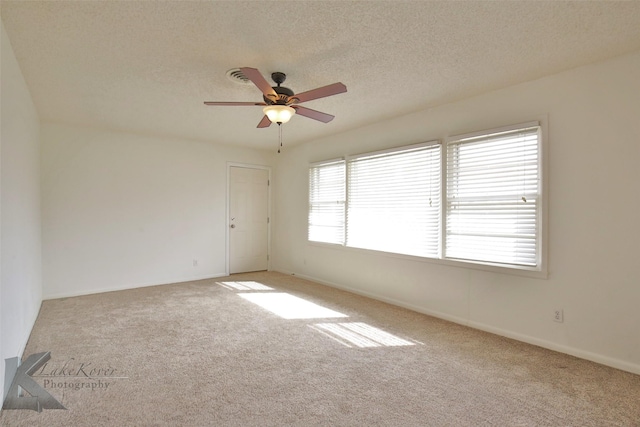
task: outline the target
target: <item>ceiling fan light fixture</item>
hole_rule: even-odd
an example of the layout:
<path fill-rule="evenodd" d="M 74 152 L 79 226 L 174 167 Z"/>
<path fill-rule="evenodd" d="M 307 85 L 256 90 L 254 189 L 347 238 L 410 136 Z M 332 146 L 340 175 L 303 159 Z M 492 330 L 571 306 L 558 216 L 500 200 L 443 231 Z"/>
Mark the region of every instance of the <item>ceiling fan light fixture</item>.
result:
<path fill-rule="evenodd" d="M 295 113 L 295 109 L 291 107 L 284 105 L 269 105 L 263 109 L 264 114 L 267 116 L 272 123 L 279 123 L 277 124 L 287 123 L 290 119 Z"/>

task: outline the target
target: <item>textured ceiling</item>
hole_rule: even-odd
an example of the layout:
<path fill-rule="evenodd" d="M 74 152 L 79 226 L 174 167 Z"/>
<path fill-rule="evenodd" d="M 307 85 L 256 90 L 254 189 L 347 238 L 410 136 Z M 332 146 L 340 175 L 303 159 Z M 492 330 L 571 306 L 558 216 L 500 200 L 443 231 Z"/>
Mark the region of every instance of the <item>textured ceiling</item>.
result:
<path fill-rule="evenodd" d="M 340 81 L 348 87 L 347 93 L 308 102 L 305 106 L 337 116 L 328 125 L 298 116 L 282 127 L 285 144 L 290 145 L 489 91 L 640 49 L 640 2 L 537 2 L 307 1 L 205 1 L 144 2 L 128 1 L 1 1 L 2 20 L 42 120 L 159 135 L 188 138 L 270 149 L 276 146 L 277 128 L 255 129 L 262 116 L 261 107 L 206 107 L 202 101 L 262 101 L 257 87 L 237 84 L 224 77 L 227 70 L 244 66 L 258 68 L 267 79 L 274 70 L 288 74 L 286 85 L 297 93 Z"/>

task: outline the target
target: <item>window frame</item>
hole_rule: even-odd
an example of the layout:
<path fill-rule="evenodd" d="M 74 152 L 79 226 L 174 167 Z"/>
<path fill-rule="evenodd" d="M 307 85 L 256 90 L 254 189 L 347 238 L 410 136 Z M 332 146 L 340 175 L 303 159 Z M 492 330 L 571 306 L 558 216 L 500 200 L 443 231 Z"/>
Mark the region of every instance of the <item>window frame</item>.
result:
<path fill-rule="evenodd" d="M 317 244 L 345 246 L 346 236 L 347 195 L 347 179 L 346 160 L 343 158 L 335 158 L 333 159 L 316 162 L 310 164 L 308 170 L 308 175 L 309 181 L 307 187 L 309 191 L 307 201 L 308 201 L 307 222 L 307 242 Z M 330 166 L 335 164 L 342 164 L 344 175 L 344 200 L 342 200 L 342 210 L 343 208 L 342 219 L 343 228 L 342 235 L 342 242 L 334 242 L 315 240 L 310 240 L 311 230 L 311 222 L 310 222 L 312 210 L 311 196 L 311 184 L 310 173 L 312 168 L 325 167 Z"/>
<path fill-rule="evenodd" d="M 548 165 L 547 153 L 548 137 L 547 116 L 541 116 L 537 120 L 445 137 L 440 140 L 433 140 L 417 144 L 411 144 L 375 151 L 345 156 L 338 159 L 310 163 L 309 168 L 315 165 L 343 160 L 345 169 L 345 207 L 344 240 L 342 244 L 327 243 L 309 240 L 307 231 L 307 244 L 315 246 L 322 246 L 341 247 L 341 250 L 378 256 L 404 259 L 417 262 L 471 269 L 538 279 L 546 279 L 548 275 L 548 187 L 547 173 Z M 539 196 L 537 215 L 538 226 L 537 245 L 537 266 L 530 266 L 480 261 L 446 258 L 445 247 L 447 227 L 446 219 L 447 151 L 448 144 L 453 141 L 527 128 L 533 126 L 539 127 L 538 155 Z M 347 226 L 347 216 L 349 194 L 348 159 L 377 154 L 402 150 L 418 144 L 441 144 L 440 191 L 440 243 L 439 258 L 433 258 L 346 246 Z"/>
<path fill-rule="evenodd" d="M 350 166 L 351 162 L 357 162 L 362 159 L 371 158 L 381 158 L 388 156 L 400 155 L 409 152 L 436 148 L 440 157 L 439 174 L 439 190 L 437 196 L 437 202 L 440 206 L 443 200 L 442 195 L 442 167 L 443 145 L 440 140 L 432 140 L 424 142 L 396 147 L 353 155 L 345 156 L 346 177 L 345 178 L 346 193 L 345 216 L 345 237 L 343 246 L 348 248 L 374 251 L 414 257 L 432 259 L 432 257 L 420 255 L 413 255 L 405 253 L 384 251 L 385 250 L 367 248 L 359 246 L 353 246 L 349 245 L 349 205 L 351 189 L 350 181 L 352 172 Z M 440 258 L 442 254 L 442 246 L 441 241 L 436 242 L 437 250 L 437 255 L 435 259 Z M 441 209 L 440 209 L 437 227 L 442 227 Z"/>
<path fill-rule="evenodd" d="M 442 234 L 441 238 L 446 239 L 448 227 L 447 220 L 447 205 L 450 199 L 447 190 L 449 147 L 454 144 L 464 144 L 463 141 L 484 138 L 488 139 L 493 136 L 499 137 L 499 135 L 526 129 L 537 128 L 537 151 L 538 198 L 536 196 L 536 224 L 538 228 L 535 241 L 536 252 L 535 265 L 531 266 L 512 263 L 506 263 L 450 257 L 447 254 L 447 240 L 442 241 L 442 258 L 448 260 L 503 266 L 506 268 L 512 268 L 526 270 L 538 271 L 542 270 L 542 247 L 543 241 L 542 236 L 543 232 L 541 220 L 545 202 L 544 199 L 546 192 L 543 186 L 543 167 L 542 154 L 543 128 L 540 121 L 532 121 L 508 126 L 458 135 L 456 135 L 446 138 L 444 143 L 445 159 L 442 170 L 443 174 L 443 191 Z"/>

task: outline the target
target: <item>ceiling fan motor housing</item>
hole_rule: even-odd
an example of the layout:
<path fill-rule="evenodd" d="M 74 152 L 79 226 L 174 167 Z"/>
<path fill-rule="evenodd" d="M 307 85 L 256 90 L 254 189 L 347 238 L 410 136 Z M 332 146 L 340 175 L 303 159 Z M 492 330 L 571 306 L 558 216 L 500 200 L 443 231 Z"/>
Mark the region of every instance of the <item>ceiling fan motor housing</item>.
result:
<path fill-rule="evenodd" d="M 287 105 L 291 103 L 290 99 L 294 94 L 292 90 L 287 87 L 281 86 L 272 86 L 274 91 L 274 92 L 278 94 L 278 99 L 267 98 L 264 94 L 262 97 L 267 104 L 270 105 L 276 104 L 281 105 Z M 274 78 L 273 80 L 279 85 L 284 79 L 278 81 Z M 277 72 L 272 74 L 278 74 Z M 283 73 L 278 73 L 283 75 Z"/>

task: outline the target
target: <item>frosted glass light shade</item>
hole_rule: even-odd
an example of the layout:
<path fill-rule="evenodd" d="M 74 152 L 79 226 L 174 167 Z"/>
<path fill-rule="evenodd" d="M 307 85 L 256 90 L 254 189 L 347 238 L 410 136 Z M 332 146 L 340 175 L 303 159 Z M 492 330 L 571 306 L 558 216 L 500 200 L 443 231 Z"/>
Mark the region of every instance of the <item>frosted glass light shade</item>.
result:
<path fill-rule="evenodd" d="M 295 109 L 291 107 L 283 105 L 270 105 L 263 109 L 264 114 L 267 116 L 272 123 L 287 123 L 290 119 L 295 113 Z"/>

